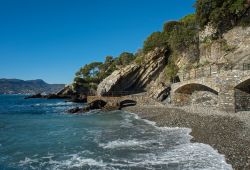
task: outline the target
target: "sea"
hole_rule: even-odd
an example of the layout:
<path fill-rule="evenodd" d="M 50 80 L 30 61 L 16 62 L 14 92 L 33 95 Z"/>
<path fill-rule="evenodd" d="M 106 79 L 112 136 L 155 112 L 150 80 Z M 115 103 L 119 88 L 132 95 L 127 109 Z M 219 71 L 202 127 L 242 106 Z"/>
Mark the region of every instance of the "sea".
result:
<path fill-rule="evenodd" d="M 122 111 L 103 112 L 99 110 L 77 115 L 68 114 L 64 111 L 79 105 L 61 100 L 32 99 L 24 100 L 25 95 L 0 95 L 0 170 L 231 170 L 232 166 L 226 163 L 224 155 L 220 154 L 210 146 L 202 143 L 191 143 L 192 136 L 190 136 L 191 129 L 185 128 L 179 128 L 157 127 L 154 122 L 147 121 L 140 118 L 135 114 Z"/>

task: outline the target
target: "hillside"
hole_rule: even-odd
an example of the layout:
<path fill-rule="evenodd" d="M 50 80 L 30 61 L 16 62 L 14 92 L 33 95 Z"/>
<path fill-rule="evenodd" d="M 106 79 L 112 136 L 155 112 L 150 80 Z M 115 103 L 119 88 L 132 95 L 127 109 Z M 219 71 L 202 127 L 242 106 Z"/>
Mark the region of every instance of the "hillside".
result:
<path fill-rule="evenodd" d="M 30 80 L 26 81 L 17 79 L 0 79 L 0 94 L 26 94 L 45 93 L 55 93 L 62 89 L 66 85 L 62 84 L 49 84 L 40 79 L 36 80 Z"/>
<path fill-rule="evenodd" d="M 226 66 L 230 63 L 235 68 L 240 68 L 245 63 L 250 62 L 250 49 L 249 45 L 250 35 L 250 0 L 228 0 L 224 1 L 212 0 L 211 1 L 197 0 L 195 4 L 196 10 L 195 14 L 190 14 L 177 21 L 169 21 L 163 24 L 162 31 L 154 32 L 144 41 L 143 47 L 133 54 L 126 52 L 117 57 L 107 56 L 105 62 L 95 62 L 85 65 L 76 73 L 74 81 L 62 94 L 67 94 L 69 90 L 80 94 L 95 93 L 101 95 L 105 95 L 115 91 L 147 91 L 150 96 L 161 101 L 169 95 L 170 86 L 173 80 L 178 81 L 180 73 L 203 67 L 207 65 L 222 65 Z"/>

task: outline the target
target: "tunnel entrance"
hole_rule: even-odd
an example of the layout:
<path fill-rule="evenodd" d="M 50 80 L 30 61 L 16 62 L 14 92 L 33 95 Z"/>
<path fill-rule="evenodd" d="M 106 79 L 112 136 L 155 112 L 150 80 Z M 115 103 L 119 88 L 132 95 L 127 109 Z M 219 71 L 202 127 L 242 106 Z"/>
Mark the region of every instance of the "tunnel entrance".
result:
<path fill-rule="evenodd" d="M 235 108 L 236 112 L 241 111 L 250 111 L 250 79 L 247 80 L 241 83 L 235 87 Z"/>

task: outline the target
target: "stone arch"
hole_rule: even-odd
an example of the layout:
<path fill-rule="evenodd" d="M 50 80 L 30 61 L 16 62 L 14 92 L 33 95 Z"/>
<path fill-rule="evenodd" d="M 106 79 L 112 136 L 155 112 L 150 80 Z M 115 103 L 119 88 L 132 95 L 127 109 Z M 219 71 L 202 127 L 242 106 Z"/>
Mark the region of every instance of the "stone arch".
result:
<path fill-rule="evenodd" d="M 89 102 L 89 107 L 92 109 L 100 109 L 104 107 L 107 103 L 108 102 L 100 99 L 96 99 L 98 100 L 95 100 L 90 103 Z"/>
<path fill-rule="evenodd" d="M 218 96 L 219 92 L 216 90 L 208 86 L 202 84 L 196 83 L 190 83 L 182 86 L 181 86 L 174 91 L 174 99 L 171 101 L 174 101 L 175 104 L 180 105 L 188 105 L 192 104 L 206 106 L 216 106 L 218 103 Z"/>
<path fill-rule="evenodd" d="M 234 90 L 235 92 L 235 108 L 236 112 L 239 111 L 249 111 L 250 109 L 250 78 L 246 79 L 245 79 L 242 81 L 237 85 L 236 85 Z"/>
<path fill-rule="evenodd" d="M 248 93 L 250 93 L 250 77 L 245 78 L 247 79 L 243 79 L 243 81 L 242 81 L 235 86 L 235 89 L 239 89 Z"/>
<path fill-rule="evenodd" d="M 218 95 L 218 91 L 208 86 L 202 84 L 196 83 L 189 83 L 191 84 L 186 84 L 176 89 L 175 92 L 176 93 L 192 94 L 195 91 L 208 91 L 217 95 Z"/>
<path fill-rule="evenodd" d="M 130 106 L 134 106 L 138 103 L 136 102 L 138 101 L 128 99 L 120 101 L 120 106 L 121 108 Z"/>

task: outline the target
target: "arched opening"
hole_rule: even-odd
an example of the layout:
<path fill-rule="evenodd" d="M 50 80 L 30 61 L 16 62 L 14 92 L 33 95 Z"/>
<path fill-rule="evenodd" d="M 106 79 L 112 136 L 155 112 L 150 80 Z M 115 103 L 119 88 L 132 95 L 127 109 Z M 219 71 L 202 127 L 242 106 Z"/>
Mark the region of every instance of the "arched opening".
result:
<path fill-rule="evenodd" d="M 239 111 L 250 111 L 250 79 L 247 80 L 239 84 L 235 87 L 235 108 L 236 112 Z"/>
<path fill-rule="evenodd" d="M 95 100 L 90 103 L 89 104 L 89 108 L 93 110 L 94 109 L 101 109 L 108 103 L 102 100 Z"/>
<path fill-rule="evenodd" d="M 211 106 L 217 106 L 218 102 L 218 91 L 215 90 L 207 86 L 201 84 L 191 83 L 192 84 L 187 84 L 179 88 L 175 91 L 175 98 L 174 100 L 175 104 L 180 105 L 192 105 Z"/>
<path fill-rule="evenodd" d="M 130 106 L 134 106 L 138 103 L 136 101 L 132 100 L 123 100 L 125 101 L 121 101 L 120 104 L 120 108 L 129 107 Z"/>
<path fill-rule="evenodd" d="M 218 95 L 218 92 L 215 90 L 207 86 L 201 84 L 197 84 L 193 83 L 192 84 L 188 84 L 181 87 L 176 90 L 176 93 L 180 93 L 191 94 L 196 91 L 208 91 L 217 95 Z"/>

